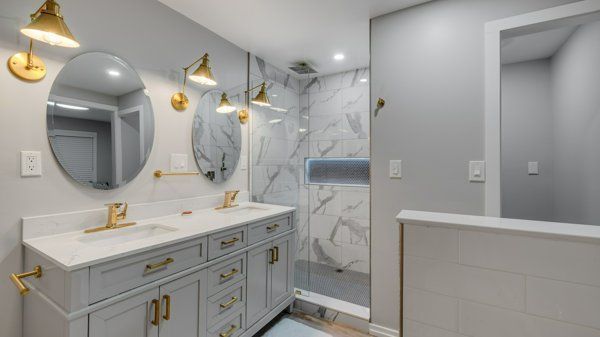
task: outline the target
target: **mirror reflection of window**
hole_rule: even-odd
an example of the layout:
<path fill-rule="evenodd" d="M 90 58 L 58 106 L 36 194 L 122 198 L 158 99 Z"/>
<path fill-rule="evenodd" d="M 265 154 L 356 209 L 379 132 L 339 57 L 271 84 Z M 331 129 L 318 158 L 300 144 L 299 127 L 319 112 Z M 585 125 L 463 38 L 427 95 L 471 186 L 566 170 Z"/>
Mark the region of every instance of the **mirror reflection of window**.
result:
<path fill-rule="evenodd" d="M 116 57 L 105 53 L 88 53 L 77 57 L 69 62 L 62 70 L 53 84 L 47 105 L 47 116 L 48 134 L 52 148 L 59 163 L 71 177 L 80 183 L 98 189 L 113 189 L 124 185 L 135 178 L 144 165 L 152 147 L 154 131 L 154 122 L 151 104 L 143 84 L 135 71 L 123 61 Z"/>
<path fill-rule="evenodd" d="M 600 21 L 588 20 L 583 22 L 519 36 L 505 37 L 502 42 L 502 58 L 501 171 L 502 217 L 600 225 L 600 150 Z"/>

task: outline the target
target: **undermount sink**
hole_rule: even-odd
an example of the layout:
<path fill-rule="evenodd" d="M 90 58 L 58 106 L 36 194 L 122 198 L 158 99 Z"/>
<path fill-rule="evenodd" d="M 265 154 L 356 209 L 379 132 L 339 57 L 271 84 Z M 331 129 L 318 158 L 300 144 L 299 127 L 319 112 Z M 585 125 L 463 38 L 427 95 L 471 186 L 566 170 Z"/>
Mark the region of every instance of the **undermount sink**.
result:
<path fill-rule="evenodd" d="M 176 231 L 179 229 L 159 224 L 146 224 L 144 225 L 134 226 L 100 232 L 94 233 L 84 234 L 76 240 L 80 241 L 80 242 L 94 246 L 110 246 L 158 236 Z"/>
<path fill-rule="evenodd" d="M 266 206 L 248 205 L 240 205 L 242 206 L 237 206 L 235 207 L 217 210 L 217 212 L 225 214 L 228 214 L 238 216 L 245 216 L 253 214 L 259 212 L 263 212 L 270 209 Z"/>

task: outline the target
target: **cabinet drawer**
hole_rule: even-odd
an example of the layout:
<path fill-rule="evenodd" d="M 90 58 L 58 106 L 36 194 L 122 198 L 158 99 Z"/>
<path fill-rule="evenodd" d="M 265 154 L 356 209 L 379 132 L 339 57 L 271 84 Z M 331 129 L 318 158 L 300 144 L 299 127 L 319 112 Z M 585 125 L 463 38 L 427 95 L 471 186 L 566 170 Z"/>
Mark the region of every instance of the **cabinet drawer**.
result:
<path fill-rule="evenodd" d="M 226 231 L 213 234 L 209 236 L 208 259 L 214 259 L 240 249 L 246 247 L 247 243 L 247 227 L 243 226 Z"/>
<path fill-rule="evenodd" d="M 219 263 L 208 268 L 208 290 L 209 296 L 213 295 L 246 278 L 246 254 L 241 254 L 226 261 Z"/>
<path fill-rule="evenodd" d="M 289 230 L 292 228 L 292 222 L 291 217 L 288 215 L 283 217 L 272 219 L 249 225 L 248 228 L 248 244 L 250 245 Z"/>
<path fill-rule="evenodd" d="M 245 315 L 244 310 L 240 310 L 240 311 L 230 316 L 222 322 L 208 329 L 208 337 L 236 337 L 242 334 L 245 330 Z"/>
<path fill-rule="evenodd" d="M 90 268 L 90 303 L 94 303 L 126 291 L 200 264 L 207 261 L 207 251 L 206 237 L 178 244 L 153 251 L 101 264 Z"/>
<path fill-rule="evenodd" d="M 245 311 L 245 302 L 246 285 L 245 281 L 242 281 L 208 298 L 207 309 L 207 325 L 210 326 L 217 324 L 226 318 L 232 313 L 244 309 Z"/>

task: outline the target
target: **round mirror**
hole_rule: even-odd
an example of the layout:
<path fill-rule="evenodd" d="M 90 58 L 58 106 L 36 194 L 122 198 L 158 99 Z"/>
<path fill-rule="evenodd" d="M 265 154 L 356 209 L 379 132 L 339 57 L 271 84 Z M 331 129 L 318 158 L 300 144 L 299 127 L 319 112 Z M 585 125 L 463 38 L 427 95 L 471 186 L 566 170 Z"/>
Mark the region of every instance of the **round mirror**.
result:
<path fill-rule="evenodd" d="M 239 159 L 241 148 L 241 128 L 237 114 L 235 111 L 220 113 L 216 111 L 219 106 L 221 101 L 223 92 L 217 90 L 213 90 L 204 94 L 199 104 L 193 120 L 192 142 L 195 158 L 200 169 L 205 176 L 212 181 L 218 183 L 227 180 L 233 174 Z"/>
<path fill-rule="evenodd" d="M 122 60 L 110 54 L 94 52 L 81 55 L 69 61 L 59 73 L 51 89 L 47 104 L 47 130 L 50 143 L 57 160 L 69 175 L 80 183 L 98 189 L 110 190 L 123 186 L 135 178 L 145 164 L 152 148 L 154 136 L 154 118 L 151 103 L 144 85 L 135 70 Z"/>

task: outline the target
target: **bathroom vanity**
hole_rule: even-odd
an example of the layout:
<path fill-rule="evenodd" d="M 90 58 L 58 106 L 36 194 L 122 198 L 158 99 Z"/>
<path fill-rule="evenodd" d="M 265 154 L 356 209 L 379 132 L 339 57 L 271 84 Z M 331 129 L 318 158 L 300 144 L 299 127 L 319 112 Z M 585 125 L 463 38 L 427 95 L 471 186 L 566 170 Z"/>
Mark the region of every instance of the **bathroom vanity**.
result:
<path fill-rule="evenodd" d="M 25 297 L 24 312 L 24 337 L 138 337 L 161 336 L 184 337 L 188 336 L 227 337 L 251 336 L 282 311 L 291 306 L 294 299 L 293 288 L 293 260 L 295 248 L 294 208 L 254 203 L 243 203 L 236 207 L 219 210 L 213 208 L 194 210 L 192 214 L 179 214 L 143 220 L 129 227 L 86 234 L 81 228 L 74 231 L 60 232 L 66 228 L 57 223 L 57 216 L 24 219 L 25 270 L 41 267 L 41 277 L 31 277 L 21 281 L 31 292 Z M 62 218 L 73 223 L 90 216 L 84 214 L 66 214 Z"/>

